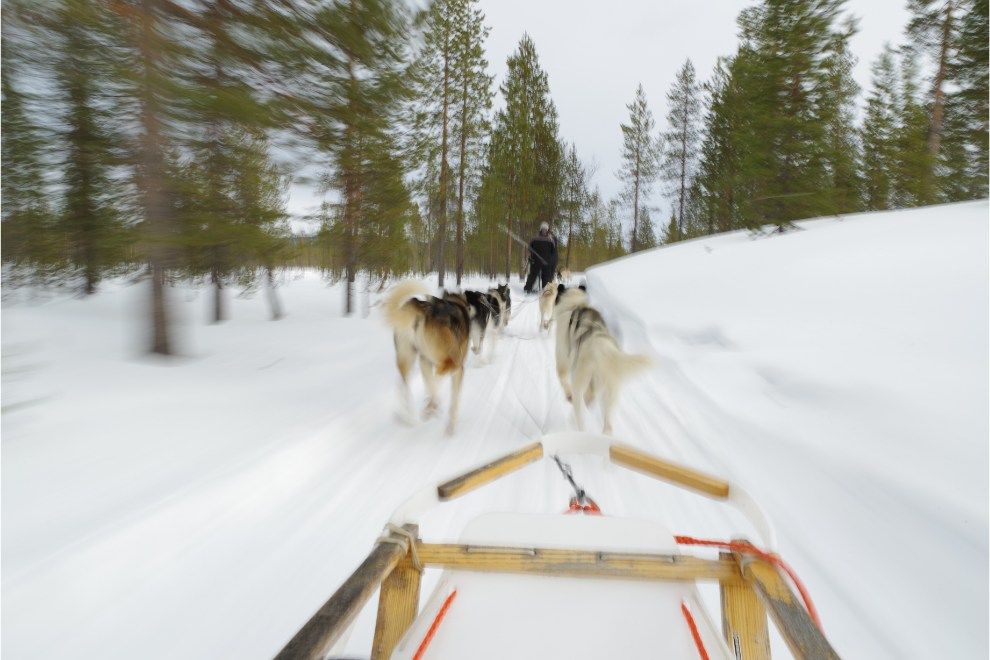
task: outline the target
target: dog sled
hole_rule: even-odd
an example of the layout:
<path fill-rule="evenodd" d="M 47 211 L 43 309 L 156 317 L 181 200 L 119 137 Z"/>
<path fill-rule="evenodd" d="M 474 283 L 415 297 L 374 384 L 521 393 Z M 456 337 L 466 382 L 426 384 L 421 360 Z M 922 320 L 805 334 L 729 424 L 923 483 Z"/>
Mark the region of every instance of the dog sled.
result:
<path fill-rule="evenodd" d="M 547 435 L 518 451 L 415 494 L 396 510 L 367 558 L 278 654 L 279 659 L 339 657 L 350 625 L 377 589 L 380 593 L 370 658 L 405 660 L 488 658 L 643 658 L 748 660 L 770 658 L 769 620 L 773 621 L 794 658 L 838 658 L 819 626 L 812 602 L 792 571 L 775 555 L 775 530 L 757 503 L 738 485 L 591 433 L 567 432 Z M 736 509 L 759 536 L 753 542 L 738 537 L 726 542 L 677 536 L 656 521 L 607 516 L 577 485 L 564 459 L 573 454 L 592 454 Z M 419 538 L 419 521 L 426 512 L 542 459 L 555 459 L 575 492 L 563 514 L 484 513 L 464 526 L 458 543 L 433 543 Z M 704 604 L 697 585 L 716 582 L 720 590 L 720 626 Z M 420 600 L 421 575 L 424 568 L 443 569 L 436 587 L 425 601 Z"/>

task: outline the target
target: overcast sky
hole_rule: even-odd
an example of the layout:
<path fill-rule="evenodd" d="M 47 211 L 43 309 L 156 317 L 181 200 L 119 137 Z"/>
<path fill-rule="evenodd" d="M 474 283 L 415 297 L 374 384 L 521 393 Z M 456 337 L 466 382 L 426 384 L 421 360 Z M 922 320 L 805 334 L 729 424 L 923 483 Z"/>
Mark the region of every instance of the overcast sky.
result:
<path fill-rule="evenodd" d="M 490 70 L 496 77 L 496 89 L 504 74 L 506 61 L 525 31 L 533 38 L 543 69 L 547 72 L 552 97 L 558 109 L 561 139 L 576 143 L 579 156 L 587 163 L 597 163 L 596 183 L 607 198 L 616 194 L 621 186 L 614 175 L 620 164 L 621 134 L 619 124 L 627 119 L 626 104 L 632 100 L 637 84 L 642 83 L 659 129 L 665 128 L 666 94 L 685 58 L 692 59 L 700 80 L 708 79 L 718 56 L 734 54 L 736 46 L 736 17 L 750 2 L 724 0 L 481 0 L 480 5 L 491 30 L 486 48 Z M 845 10 L 857 19 L 859 30 L 852 40 L 851 49 L 859 60 L 854 75 L 864 91 L 869 88 L 870 66 L 886 42 L 901 43 L 908 16 L 905 0 L 850 0 Z M 293 187 L 288 210 L 298 215 L 311 212 L 318 200 L 308 187 Z M 651 200 L 664 218 L 670 209 L 657 186 Z"/>

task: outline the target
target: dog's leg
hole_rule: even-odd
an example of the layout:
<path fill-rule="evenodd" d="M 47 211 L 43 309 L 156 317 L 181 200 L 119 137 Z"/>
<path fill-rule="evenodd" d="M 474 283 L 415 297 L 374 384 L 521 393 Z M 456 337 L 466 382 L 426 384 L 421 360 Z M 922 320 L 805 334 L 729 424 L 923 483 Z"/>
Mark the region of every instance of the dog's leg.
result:
<path fill-rule="evenodd" d="M 590 406 L 593 401 L 595 397 L 596 391 L 596 384 L 595 379 L 592 379 L 589 384 L 585 394 L 584 399 L 586 406 Z"/>
<path fill-rule="evenodd" d="M 572 394 L 570 384 L 569 370 L 565 360 L 558 356 L 557 363 L 557 374 L 566 398 L 568 402 L 572 401 Z"/>
<path fill-rule="evenodd" d="M 591 370 L 589 366 L 580 364 L 575 366 L 572 372 L 572 385 L 573 389 L 571 401 L 574 407 L 576 424 L 579 431 L 584 431 L 585 398 L 587 391 L 591 386 L 592 376 Z"/>
<path fill-rule="evenodd" d="M 612 435 L 612 428 L 611 417 L 616 401 L 616 395 L 617 393 L 615 384 L 609 384 L 602 388 L 601 399 L 601 407 L 604 420 L 603 431 L 604 435 Z"/>
<path fill-rule="evenodd" d="M 476 355 L 480 354 L 484 330 L 479 328 L 476 324 L 472 322 L 470 330 L 471 348 L 472 352 Z"/>
<path fill-rule="evenodd" d="M 437 377 L 434 370 L 434 365 L 425 356 L 420 356 L 420 367 L 428 392 L 428 401 L 423 413 L 424 419 L 430 418 L 436 413 L 439 406 L 438 395 L 437 389 L 438 389 Z"/>
<path fill-rule="evenodd" d="M 409 343 L 396 337 L 395 339 L 396 357 L 396 362 L 400 377 L 400 401 L 402 408 L 401 415 L 408 420 L 411 418 L 411 407 L 409 377 L 415 356 L 415 351 Z"/>
<path fill-rule="evenodd" d="M 483 349 L 485 344 L 486 336 L 487 325 L 481 327 L 479 333 L 478 344 L 478 348 L 475 354 L 481 355 Z M 480 363 L 484 364 L 489 361 L 482 355 L 480 359 Z"/>
<path fill-rule="evenodd" d="M 455 429 L 459 407 L 459 402 L 464 374 L 464 368 L 462 366 L 451 374 L 451 401 L 449 413 L 449 420 L 445 432 L 448 436 L 453 435 Z"/>

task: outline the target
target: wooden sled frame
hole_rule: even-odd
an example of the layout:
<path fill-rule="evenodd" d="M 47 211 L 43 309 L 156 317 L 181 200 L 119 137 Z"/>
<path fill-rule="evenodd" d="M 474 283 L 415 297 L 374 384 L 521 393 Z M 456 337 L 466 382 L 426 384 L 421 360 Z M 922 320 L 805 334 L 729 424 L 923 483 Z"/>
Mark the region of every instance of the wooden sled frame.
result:
<path fill-rule="evenodd" d="M 768 612 L 794 657 L 801 659 L 839 658 L 777 567 L 753 556 L 722 552 L 716 560 L 677 554 L 620 553 L 588 550 L 425 543 L 418 536 L 418 517 L 437 504 L 455 499 L 547 456 L 578 453 L 604 455 L 614 463 L 734 506 L 753 524 L 767 550 L 775 550 L 775 532 L 763 512 L 742 488 L 732 483 L 591 433 L 557 433 L 463 474 L 417 493 L 395 512 L 386 530 L 365 560 L 284 647 L 276 658 L 324 658 L 341 638 L 376 590 L 381 588 L 371 656 L 372 660 L 387 659 L 416 617 L 419 608 L 420 568 L 435 567 L 472 571 L 518 573 L 580 577 L 649 580 L 716 580 L 720 586 L 723 637 L 738 659 L 762 660 L 771 658 L 767 618 Z"/>

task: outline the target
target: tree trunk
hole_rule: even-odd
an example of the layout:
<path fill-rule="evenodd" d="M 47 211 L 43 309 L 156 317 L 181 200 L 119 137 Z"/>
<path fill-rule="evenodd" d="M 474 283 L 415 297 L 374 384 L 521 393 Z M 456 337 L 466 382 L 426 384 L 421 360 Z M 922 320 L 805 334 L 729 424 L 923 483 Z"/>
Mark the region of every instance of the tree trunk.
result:
<path fill-rule="evenodd" d="M 354 310 L 354 286 L 358 264 L 357 245 L 357 217 L 360 201 L 360 188 L 358 179 L 359 153 L 358 140 L 353 123 L 346 128 L 341 163 L 342 176 L 344 184 L 344 201 L 345 255 L 345 315 L 351 315 Z M 358 83 L 354 68 L 353 56 L 348 52 L 348 64 L 350 91 L 349 110 L 350 122 L 357 116 L 356 100 Z"/>
<path fill-rule="evenodd" d="M 468 71 L 464 70 L 462 74 L 463 82 L 462 88 L 461 113 L 458 192 L 456 228 L 456 255 L 455 259 L 456 283 L 460 287 L 462 281 L 464 266 L 464 198 L 466 171 L 466 148 L 468 128 L 467 122 L 468 88 Z"/>
<path fill-rule="evenodd" d="M 631 252 L 637 252 L 638 219 L 638 211 L 639 191 L 640 183 L 638 169 L 634 183 L 634 222 L 631 240 Z"/>
<path fill-rule="evenodd" d="M 678 229 L 681 239 L 684 235 L 684 229 L 683 212 L 685 200 L 686 186 L 686 156 L 687 124 L 688 119 L 687 114 L 687 103 L 685 100 L 683 115 L 683 124 L 681 137 L 680 178 L 679 204 L 678 213 Z"/>
<path fill-rule="evenodd" d="M 165 293 L 165 269 L 158 263 L 153 262 L 150 266 L 151 270 L 152 296 L 152 322 L 153 327 L 152 338 L 152 352 L 163 355 L 170 355 L 171 351 L 168 339 L 169 334 L 168 329 L 167 307 Z"/>
<path fill-rule="evenodd" d="M 283 316 L 281 304 L 278 297 L 274 274 L 274 268 L 269 265 L 265 267 L 266 275 L 268 297 L 271 313 L 272 320 L 280 320 Z"/>
<path fill-rule="evenodd" d="M 438 206 L 438 286 L 442 288 L 444 284 L 446 266 L 445 259 L 445 249 L 447 225 L 447 187 L 449 174 L 448 153 L 449 93 L 449 69 L 450 55 L 449 32 L 445 36 L 443 57 L 444 61 L 442 110 L 442 136 L 441 141 L 439 195 Z"/>
<path fill-rule="evenodd" d="M 934 95 L 931 120 L 927 141 L 928 151 L 932 158 L 933 165 L 939 153 L 942 136 L 945 105 L 944 83 L 947 75 L 948 61 L 948 55 L 951 44 L 953 2 L 951 0 L 946 4 L 942 30 L 942 37 L 940 45 L 938 69 L 934 81 Z"/>
<path fill-rule="evenodd" d="M 505 272 L 507 285 L 511 280 L 511 264 L 512 242 L 512 229 L 511 216 L 507 216 L 506 221 L 506 251 Z"/>
<path fill-rule="evenodd" d="M 168 310 L 165 292 L 165 249 L 163 244 L 168 234 L 168 211 L 165 196 L 165 171 L 160 119 L 152 80 L 157 74 L 157 53 L 153 42 L 158 38 L 155 18 L 158 3 L 154 0 L 142 0 L 139 16 L 140 24 L 137 37 L 143 70 L 140 121 L 142 130 L 138 179 L 138 187 L 141 192 L 144 220 L 149 240 L 149 257 L 151 273 L 152 315 L 151 352 L 163 355 L 170 355 Z"/>
<path fill-rule="evenodd" d="M 223 279 L 218 269 L 215 266 L 211 271 L 211 279 L 214 293 L 213 308 L 213 314 L 212 323 L 218 323 L 227 319 L 224 306 L 223 285 Z"/>

